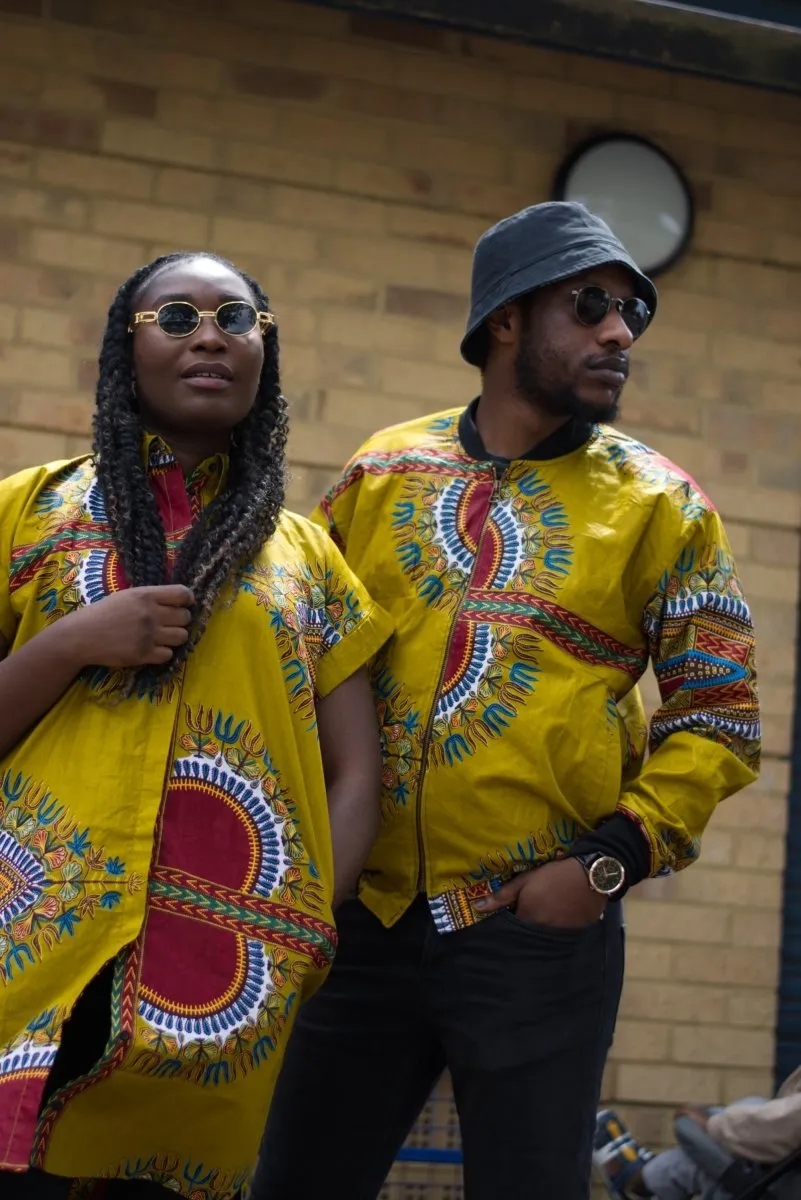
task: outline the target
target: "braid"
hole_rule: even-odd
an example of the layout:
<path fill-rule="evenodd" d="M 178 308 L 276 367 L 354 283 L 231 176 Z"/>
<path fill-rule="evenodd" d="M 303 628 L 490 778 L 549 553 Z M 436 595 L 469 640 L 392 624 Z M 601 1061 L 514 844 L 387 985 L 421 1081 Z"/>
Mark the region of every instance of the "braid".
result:
<path fill-rule="evenodd" d="M 176 560 L 172 581 L 190 587 L 196 597 L 189 640 L 163 668 L 143 668 L 138 674 L 161 683 L 178 672 L 202 636 L 220 594 L 228 583 L 236 585 L 239 573 L 274 534 L 284 502 L 287 407 L 280 385 L 277 327 L 270 325 L 264 339 L 264 363 L 253 408 L 233 433 L 227 485 L 200 514 L 186 536 Z M 100 354 L 100 368 L 94 429 L 94 449 L 98 482 L 104 497 L 113 539 L 132 587 L 158 585 L 167 582 L 167 540 L 142 454 L 143 427 L 136 404 L 131 337 L 127 330 L 134 300 L 155 274 L 171 264 L 200 257 L 189 252 L 163 256 L 139 270 L 120 288 L 110 308 Z M 225 260 L 210 254 L 203 254 L 234 271 L 249 285 L 257 310 L 270 311 L 269 300 L 256 281 Z"/>
<path fill-rule="evenodd" d="M 131 586 L 155 585 L 164 582 L 166 571 L 166 537 L 142 457 L 143 427 L 136 407 L 131 337 L 128 331 L 132 299 L 158 268 L 180 258 L 172 254 L 139 269 L 118 291 L 110 308 L 100 353 L 93 442 L 98 482 L 103 495 L 114 541 Z"/>

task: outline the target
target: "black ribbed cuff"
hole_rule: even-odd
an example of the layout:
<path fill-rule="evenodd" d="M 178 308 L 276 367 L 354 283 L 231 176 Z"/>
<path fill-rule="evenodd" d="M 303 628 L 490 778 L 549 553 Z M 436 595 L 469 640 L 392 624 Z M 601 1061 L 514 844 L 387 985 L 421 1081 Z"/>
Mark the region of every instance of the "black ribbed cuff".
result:
<path fill-rule="evenodd" d="M 626 877 L 624 887 L 615 899 L 621 899 L 627 890 L 651 875 L 651 854 L 650 847 L 644 835 L 634 822 L 619 812 L 595 830 L 584 833 L 570 849 L 570 856 L 599 852 L 617 859 L 624 866 Z"/>

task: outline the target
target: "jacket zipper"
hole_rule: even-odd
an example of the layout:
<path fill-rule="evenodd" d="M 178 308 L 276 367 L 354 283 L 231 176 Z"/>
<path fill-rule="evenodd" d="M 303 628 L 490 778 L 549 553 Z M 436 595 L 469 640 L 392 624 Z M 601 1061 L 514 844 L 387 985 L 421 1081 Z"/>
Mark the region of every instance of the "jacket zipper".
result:
<path fill-rule="evenodd" d="M 421 750 L 421 767 L 416 799 L 416 830 L 418 857 L 418 867 L 416 895 L 424 891 L 426 867 L 422 812 L 422 798 L 426 775 L 428 755 L 432 736 L 437 705 L 443 684 L 453 638 L 461 613 L 464 600 L 469 593 L 478 565 L 486 529 L 495 504 L 499 496 L 506 471 L 493 468 L 493 486 L 478 538 L 473 564 L 464 589 L 462 603 L 458 606 L 452 619 L 424 737 Z"/>

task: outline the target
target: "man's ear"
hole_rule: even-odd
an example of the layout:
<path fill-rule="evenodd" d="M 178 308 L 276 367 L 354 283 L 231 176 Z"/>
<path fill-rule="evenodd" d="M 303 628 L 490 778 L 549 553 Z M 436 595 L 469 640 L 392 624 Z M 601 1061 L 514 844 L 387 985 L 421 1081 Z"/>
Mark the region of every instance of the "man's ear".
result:
<path fill-rule="evenodd" d="M 507 345 L 514 342 L 519 322 L 519 312 L 516 306 L 508 304 L 503 306 L 490 315 L 486 323 L 491 337 L 499 343 Z"/>

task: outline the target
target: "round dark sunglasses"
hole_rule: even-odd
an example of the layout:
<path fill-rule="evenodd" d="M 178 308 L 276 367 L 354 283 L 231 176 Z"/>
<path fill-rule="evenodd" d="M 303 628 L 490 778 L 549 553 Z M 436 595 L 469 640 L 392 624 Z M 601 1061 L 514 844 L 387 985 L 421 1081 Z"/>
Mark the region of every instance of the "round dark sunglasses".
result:
<path fill-rule="evenodd" d="M 155 311 L 133 313 L 128 330 L 132 333 L 135 327 L 142 324 L 156 324 L 166 334 L 172 337 L 185 337 L 191 335 L 199 328 L 202 318 L 211 317 L 222 332 L 227 335 L 243 336 L 252 332 L 258 325 L 263 333 L 276 321 L 272 313 L 257 310 L 254 305 L 243 301 L 231 301 L 221 304 L 216 311 L 201 311 L 187 301 L 169 301 Z"/>
<path fill-rule="evenodd" d="M 603 288 L 593 285 L 588 285 L 571 293 L 574 303 L 575 316 L 580 323 L 586 326 L 597 326 L 604 320 L 612 308 L 616 309 L 634 339 L 639 338 L 647 329 L 652 314 L 644 301 L 637 297 L 622 299 L 613 297 Z"/>

